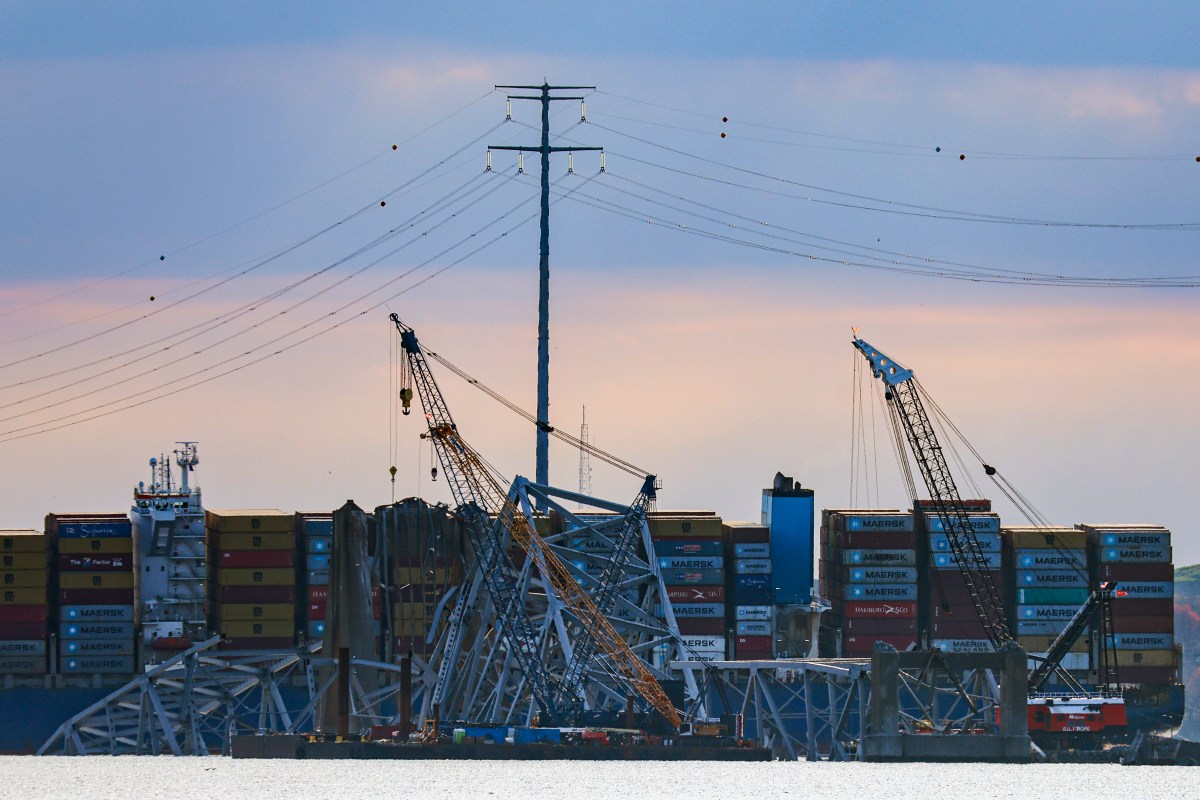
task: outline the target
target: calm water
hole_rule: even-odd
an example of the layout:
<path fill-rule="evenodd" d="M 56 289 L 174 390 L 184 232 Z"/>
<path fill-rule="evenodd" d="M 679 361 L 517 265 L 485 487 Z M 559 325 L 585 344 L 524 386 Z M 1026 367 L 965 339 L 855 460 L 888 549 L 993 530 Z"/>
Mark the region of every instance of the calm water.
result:
<path fill-rule="evenodd" d="M 628 800 L 643 797 L 662 797 L 677 800 L 726 800 L 768 798 L 819 798 L 823 800 L 896 800 L 906 795 L 913 800 L 1000 798 L 1075 798 L 1127 800 L 1200 797 L 1200 768 L 1097 765 L 899 765 L 802 763 L 718 764 L 700 762 L 664 764 L 645 763 L 404 761 L 260 761 L 217 758 L 125 757 L 0 757 L 4 800 L 38 798 L 148 800 L 185 798 L 198 800 L 271 799 L 371 800 L 464 798 Z"/>

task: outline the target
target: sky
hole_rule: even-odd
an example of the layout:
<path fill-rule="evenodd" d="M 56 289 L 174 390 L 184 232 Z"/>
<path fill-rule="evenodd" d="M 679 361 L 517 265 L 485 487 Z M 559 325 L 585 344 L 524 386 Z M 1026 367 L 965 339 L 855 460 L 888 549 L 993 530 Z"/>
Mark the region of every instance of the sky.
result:
<path fill-rule="evenodd" d="M 779 470 L 816 490 L 818 508 L 908 504 L 874 390 L 856 370 L 850 328 L 908 367 L 975 447 L 1054 522 L 1153 522 L 1173 529 L 1178 565 L 1200 562 L 1192 495 L 1200 439 L 1192 410 L 1200 385 L 1196 247 L 1200 231 L 1200 79 L 1193 8 L 1183 3 L 1010 3 L 1001 8 L 945 3 L 610 3 L 590 9 L 536 2 L 513 9 L 473 3 L 0 3 L 0 146 L 5 154 L 0 213 L 0 528 L 38 527 L 47 512 L 124 511 L 149 459 L 188 439 L 200 442 L 199 481 L 208 507 L 331 510 L 350 498 L 368 508 L 414 494 L 448 501 L 445 479 L 432 482 L 417 415 L 392 419 L 393 310 L 429 347 L 528 410 L 535 408 L 538 163 L 496 149 L 485 172 L 487 146 L 536 144 L 537 106 L 514 99 L 510 122 L 500 84 L 586 85 L 586 122 L 576 101 L 553 103 L 553 144 L 604 146 L 605 172 L 592 151 L 552 160 L 551 423 L 577 433 L 583 406 L 596 445 L 662 477 L 661 508 L 711 508 L 728 519 L 758 520 L 761 492 Z M 464 436 L 506 475 L 533 475 L 533 430 L 452 375 L 438 377 Z M 632 501 L 640 481 L 593 463 L 593 490 L 602 497 Z M 1005 522 L 1025 522 L 969 461 L 962 493 L 991 495 Z M 552 445 L 551 483 L 577 488 L 579 453 Z M 861 395 L 863 428 L 852 430 L 852 410 Z"/>

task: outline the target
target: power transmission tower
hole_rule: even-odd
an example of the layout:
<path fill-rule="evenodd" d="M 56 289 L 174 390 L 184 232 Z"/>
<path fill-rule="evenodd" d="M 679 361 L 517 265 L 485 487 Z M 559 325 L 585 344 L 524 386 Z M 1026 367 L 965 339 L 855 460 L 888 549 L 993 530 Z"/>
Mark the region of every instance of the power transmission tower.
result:
<path fill-rule="evenodd" d="M 569 146 L 551 146 L 549 142 L 549 108 L 552 101 L 575 100 L 584 101 L 584 96 L 550 95 L 551 91 L 578 90 L 594 90 L 595 86 L 551 86 L 545 83 L 541 86 L 497 85 L 495 89 L 532 90 L 540 91 L 539 95 L 509 95 L 508 99 L 538 100 L 541 104 L 541 144 L 537 146 L 489 146 L 489 150 L 503 150 L 540 153 L 541 159 L 541 203 L 540 226 L 538 365 L 537 408 L 538 426 L 536 444 L 536 483 L 543 486 L 549 485 L 548 469 L 549 396 L 548 387 L 549 336 L 548 329 L 549 303 L 549 157 L 552 152 L 603 151 L 603 147 Z"/>
<path fill-rule="evenodd" d="M 580 495 L 592 496 L 592 475 L 589 451 L 584 447 L 580 447 L 579 476 L 579 491 Z M 582 419 L 579 439 L 585 445 L 589 444 L 589 430 L 586 421 L 586 406 L 583 406 Z"/>

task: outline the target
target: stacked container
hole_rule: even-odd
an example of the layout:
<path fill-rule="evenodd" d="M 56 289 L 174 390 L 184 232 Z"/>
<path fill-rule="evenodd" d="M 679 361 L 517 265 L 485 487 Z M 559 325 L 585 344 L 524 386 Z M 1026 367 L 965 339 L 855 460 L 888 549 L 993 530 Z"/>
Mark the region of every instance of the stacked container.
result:
<path fill-rule="evenodd" d="M 332 514 L 297 513 L 295 517 L 295 531 L 302 550 L 305 570 L 304 597 L 305 603 L 304 628 L 307 639 L 318 639 L 323 637 L 324 633 L 328 596 L 329 568 L 332 552 Z"/>
<path fill-rule="evenodd" d="M 43 533 L 31 530 L 0 530 L 0 675 L 40 675 L 47 672 L 48 606 L 48 570 L 49 556 L 48 537 Z"/>
<path fill-rule="evenodd" d="M 225 637 L 222 648 L 237 650 L 272 650 L 293 648 L 296 638 L 295 517 L 279 510 L 252 510 L 206 511 L 206 537 L 209 570 L 208 613 L 210 627 Z"/>
<path fill-rule="evenodd" d="M 130 674 L 134 671 L 136 574 L 132 524 L 126 516 L 117 514 L 77 515 L 51 514 L 46 517 L 46 536 L 57 545 L 57 568 L 59 656 L 58 671 L 63 674 Z"/>
<path fill-rule="evenodd" d="M 978 615 L 978 610 L 952 550 L 949 537 L 941 518 L 934 513 L 927 512 L 919 515 L 923 528 L 919 542 L 927 543 L 929 579 L 924 585 L 926 594 L 922 599 L 925 612 L 923 623 L 929 645 L 947 652 L 986 652 L 992 649 L 991 642 Z M 968 513 L 968 519 L 986 563 L 988 573 L 1002 600 L 1005 596 L 1005 587 L 999 516 L 991 513 Z"/>
<path fill-rule="evenodd" d="M 737 660 L 764 660 L 774 658 L 774 634 L 772 566 L 770 528 L 764 525 L 745 522 L 730 522 L 723 525 L 727 562 L 731 567 L 727 572 L 731 613 L 734 632 L 733 658 Z"/>
<path fill-rule="evenodd" d="M 431 506 L 415 497 L 398 503 L 376 508 L 375 515 L 386 542 L 391 561 L 389 573 L 385 578 L 390 606 L 389 635 L 393 660 L 412 654 L 423 659 L 431 655 L 454 604 L 445 599 L 451 588 L 463 582 L 466 542 L 462 525 L 444 506 Z"/>
<path fill-rule="evenodd" d="M 1086 533 L 1072 528 L 1046 527 L 1004 527 L 1001 533 L 1006 560 L 1011 570 L 1013 601 L 1012 627 L 1019 644 L 1031 655 L 1045 655 L 1054 639 L 1062 632 L 1089 595 L 1086 543 Z M 1063 659 L 1060 665 L 1080 677 L 1086 677 L 1091 636 L 1082 636 Z M 1038 662 L 1031 660 L 1031 668 Z"/>
<path fill-rule="evenodd" d="M 656 562 L 667 590 L 667 597 L 685 645 L 680 660 L 724 660 L 727 656 L 726 597 L 726 579 L 722 540 L 722 520 L 711 511 L 687 512 L 661 511 L 648 514 L 648 525 L 655 551 Z"/>
<path fill-rule="evenodd" d="M 882 641 L 900 650 L 908 649 L 917 643 L 918 580 L 916 540 L 913 515 L 898 511 L 850 510 L 827 510 L 822 513 L 820 577 L 821 592 L 830 602 L 830 610 L 823 616 L 818 642 L 821 657 L 868 657 L 876 641 Z"/>
<path fill-rule="evenodd" d="M 1114 629 L 1112 643 L 1116 652 L 1120 683 L 1166 684 L 1171 682 L 1175 674 L 1172 547 L 1170 530 L 1158 525 L 1102 525 L 1084 524 L 1075 526 L 1086 533 L 1091 565 L 1096 582 L 1115 581 L 1117 585 L 1112 611 Z M 1096 648 L 1093 648 L 1093 670 L 1097 669 Z M 1093 679 L 1102 680 L 1104 676 L 1094 675 Z"/>

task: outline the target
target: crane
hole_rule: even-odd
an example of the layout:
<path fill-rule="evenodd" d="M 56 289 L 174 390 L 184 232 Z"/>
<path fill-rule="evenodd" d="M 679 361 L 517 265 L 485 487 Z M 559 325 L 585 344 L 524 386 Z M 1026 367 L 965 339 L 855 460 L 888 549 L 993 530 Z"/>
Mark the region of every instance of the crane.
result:
<path fill-rule="evenodd" d="M 945 531 L 952 554 L 967 586 L 985 632 L 995 649 L 1015 641 L 1004 615 L 1004 607 L 945 457 L 918 391 L 914 373 L 856 336 L 852 343 L 869 362 L 874 376 L 886 385 L 885 397 L 902 427 L 930 495 L 933 506 Z M 1099 611 L 1101 622 L 1101 673 L 1106 683 L 1117 681 L 1115 655 L 1111 654 L 1111 598 L 1117 593 L 1115 583 L 1105 582 L 1093 590 L 1067 626 L 1051 644 L 1044 659 L 1029 674 L 1029 690 L 1038 692 L 1053 673 L 1058 674 L 1074 693 L 1086 694 L 1086 690 L 1060 663 L 1086 629 L 1094 615 Z M 994 474 L 995 469 L 985 464 L 987 474 Z"/>
<path fill-rule="evenodd" d="M 474 551 L 510 650 L 526 677 L 535 701 L 552 721 L 568 720 L 578 707 L 583 676 L 598 651 L 603 654 L 626 683 L 649 703 L 675 730 L 683 721 L 655 677 L 610 623 L 603 606 L 610 606 L 619 580 L 620 560 L 617 553 L 606 568 L 597 601 L 583 590 L 562 560 L 546 545 L 509 494 L 502 489 L 496 473 L 460 435 L 414 331 L 393 313 L 390 318 L 400 333 L 407 373 L 419 396 L 428 425 L 427 437 L 431 440 L 455 500 L 465 521 Z M 585 634 L 563 677 L 549 673 L 536 650 L 533 626 L 520 605 L 518 592 L 509 569 L 502 569 L 507 558 L 503 545 L 506 537 L 517 543 L 537 567 L 542 576 L 584 630 Z M 655 476 L 647 475 L 635 505 L 642 517 L 654 498 L 657 485 Z M 639 514 L 630 514 L 617 544 L 627 552 L 633 543 Z M 445 677 L 442 672 L 454 669 L 452 660 L 444 658 L 439 668 L 439 684 Z M 461 626 L 450 625 L 449 637 L 461 636 Z"/>

